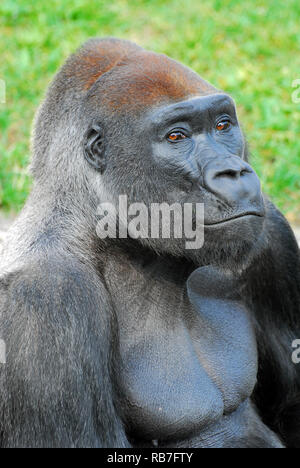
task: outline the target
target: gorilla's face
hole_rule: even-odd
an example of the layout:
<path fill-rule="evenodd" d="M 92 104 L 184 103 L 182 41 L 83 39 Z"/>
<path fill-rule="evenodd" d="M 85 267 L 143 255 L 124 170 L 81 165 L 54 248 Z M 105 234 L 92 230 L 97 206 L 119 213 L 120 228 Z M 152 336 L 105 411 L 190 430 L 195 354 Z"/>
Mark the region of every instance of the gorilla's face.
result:
<path fill-rule="evenodd" d="M 181 204 L 204 204 L 204 245 L 202 249 L 183 253 L 186 238 L 178 239 L 173 236 L 169 239 L 150 239 L 146 242 L 157 250 L 191 257 L 198 262 L 235 263 L 244 262 L 258 240 L 263 229 L 265 209 L 259 179 L 247 161 L 244 138 L 239 125 L 233 100 L 225 94 L 214 93 L 158 107 L 135 119 L 119 119 L 117 131 L 112 131 L 115 127 L 111 121 L 107 128 L 109 153 L 107 157 L 107 164 L 103 177 L 108 191 L 113 191 L 116 196 L 126 194 L 130 203 L 143 202 L 148 208 L 154 203 Z M 197 226 L 194 218 L 193 227 Z"/>
<path fill-rule="evenodd" d="M 215 94 L 192 99 L 159 109 L 151 114 L 146 120 L 145 125 L 147 133 L 152 135 L 151 150 L 151 158 L 165 176 L 173 180 L 173 189 L 176 199 L 182 201 L 203 203 L 205 208 L 205 227 L 210 228 L 226 229 L 236 224 L 239 230 L 249 221 L 264 217 L 264 208 L 259 179 L 245 159 L 245 148 L 244 139 L 237 118 L 234 104 L 231 98 L 224 94 Z"/>
<path fill-rule="evenodd" d="M 233 100 L 225 94 L 215 94 L 195 98 L 159 109 L 149 116 L 149 131 L 153 136 L 152 157 L 163 173 L 168 175 L 174 181 L 172 198 L 184 203 L 203 203 L 206 247 L 211 241 L 219 246 L 233 243 L 237 246 L 241 242 L 251 244 L 257 240 L 263 227 L 265 210 L 259 179 L 246 160 L 245 141 L 239 125 Z"/>

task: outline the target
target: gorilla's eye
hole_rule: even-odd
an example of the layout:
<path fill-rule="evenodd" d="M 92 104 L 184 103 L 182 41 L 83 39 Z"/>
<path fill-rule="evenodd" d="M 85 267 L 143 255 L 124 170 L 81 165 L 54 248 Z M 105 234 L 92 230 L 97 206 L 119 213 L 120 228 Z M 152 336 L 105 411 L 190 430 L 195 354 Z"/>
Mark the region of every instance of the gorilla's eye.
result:
<path fill-rule="evenodd" d="M 231 122 L 228 120 L 225 120 L 218 122 L 216 126 L 216 128 L 218 131 L 222 131 L 226 130 L 231 127 Z"/>
<path fill-rule="evenodd" d="M 186 136 L 183 132 L 179 131 L 174 131 L 170 133 L 167 138 L 169 139 L 167 140 L 174 142 L 174 141 L 178 141 L 182 140 L 186 138 Z"/>

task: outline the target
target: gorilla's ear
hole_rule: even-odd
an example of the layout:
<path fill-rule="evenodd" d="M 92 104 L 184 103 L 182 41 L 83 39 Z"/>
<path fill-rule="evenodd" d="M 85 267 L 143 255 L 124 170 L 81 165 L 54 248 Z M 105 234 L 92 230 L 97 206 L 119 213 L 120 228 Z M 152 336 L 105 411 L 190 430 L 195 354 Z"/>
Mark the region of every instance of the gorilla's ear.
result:
<path fill-rule="evenodd" d="M 93 124 L 89 129 L 85 135 L 84 148 L 85 158 L 92 167 L 97 171 L 103 173 L 106 167 L 106 163 L 104 143 L 104 138 L 102 126 L 98 124 Z"/>

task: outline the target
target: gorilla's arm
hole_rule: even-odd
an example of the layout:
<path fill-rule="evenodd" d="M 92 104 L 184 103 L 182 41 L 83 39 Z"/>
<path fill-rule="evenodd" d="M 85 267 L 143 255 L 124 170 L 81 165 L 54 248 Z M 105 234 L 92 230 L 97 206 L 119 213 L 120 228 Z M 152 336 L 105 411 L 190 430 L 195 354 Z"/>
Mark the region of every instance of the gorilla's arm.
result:
<path fill-rule="evenodd" d="M 124 447 L 128 446 L 124 431 L 114 403 L 116 390 L 111 383 L 117 380 L 112 377 L 118 352 L 112 349 L 116 342 L 112 335 L 112 311 L 107 293 L 98 277 L 77 262 L 69 262 L 55 257 L 54 261 L 42 260 L 4 278 L 0 284 L 0 337 L 5 340 L 7 348 L 7 363 L 0 366 L 0 446 L 11 447 Z"/>
<path fill-rule="evenodd" d="M 299 249 L 294 235 L 286 220 L 272 204 L 268 203 L 266 231 L 267 229 L 268 246 L 258 260 L 246 271 L 245 280 L 247 287 L 245 295 L 255 315 L 259 353 L 259 363 L 258 382 L 255 394 L 255 400 L 265 423 L 282 436 L 288 447 L 300 447 L 300 367 L 294 364 L 291 357 L 293 352 L 292 343 L 294 339 L 300 338 L 300 266 Z"/>

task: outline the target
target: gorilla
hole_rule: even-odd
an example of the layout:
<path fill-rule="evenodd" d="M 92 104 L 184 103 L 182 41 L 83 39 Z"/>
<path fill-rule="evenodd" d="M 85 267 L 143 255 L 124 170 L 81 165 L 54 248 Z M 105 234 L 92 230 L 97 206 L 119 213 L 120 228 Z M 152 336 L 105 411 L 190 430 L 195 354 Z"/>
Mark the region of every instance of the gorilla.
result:
<path fill-rule="evenodd" d="M 32 172 L 34 180 L 32 192 L 22 212 L 8 233 L 0 264 L 0 338 L 6 347 L 6 363 L 0 364 L 0 447 L 56 447 L 263 448 L 300 447 L 300 369 L 292 361 L 293 341 L 300 338 L 300 267 L 298 246 L 288 222 L 261 191 L 259 179 L 248 162 L 248 151 L 232 98 L 200 78 L 197 74 L 168 57 L 147 51 L 128 41 L 109 38 L 90 40 L 66 62 L 55 78 L 38 112 L 32 138 Z M 194 207 L 199 203 L 204 206 L 204 245 L 198 248 L 186 249 L 186 235 L 154 236 L 98 236 L 97 226 L 103 216 L 98 213 L 102 202 L 116 206 L 120 195 L 127 195 L 128 203 L 192 205 L 192 225 L 198 222 Z M 119 209 L 116 216 L 122 221 L 124 213 Z"/>

